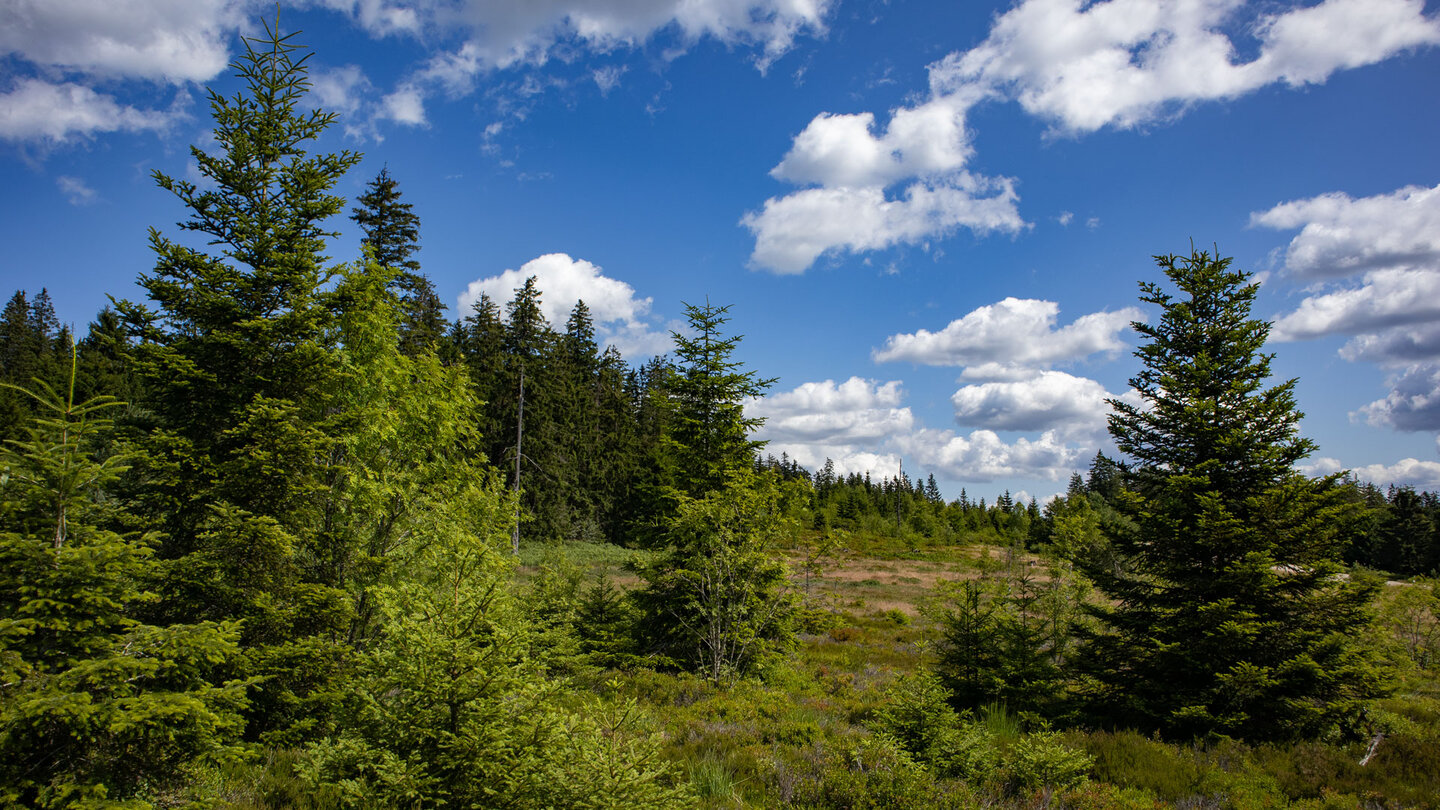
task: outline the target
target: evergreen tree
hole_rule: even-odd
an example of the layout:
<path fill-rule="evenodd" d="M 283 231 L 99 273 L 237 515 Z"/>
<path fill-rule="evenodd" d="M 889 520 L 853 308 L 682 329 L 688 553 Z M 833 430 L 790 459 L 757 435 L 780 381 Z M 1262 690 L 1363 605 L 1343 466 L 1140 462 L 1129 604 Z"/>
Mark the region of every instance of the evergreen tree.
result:
<path fill-rule="evenodd" d="M 136 619 L 137 610 L 153 597 L 143 587 L 161 573 L 150 551 L 154 535 L 121 534 L 104 527 L 118 521 L 109 489 L 127 468 L 125 452 L 97 455 L 100 448 L 113 446 L 104 412 L 121 404 L 108 396 L 76 402 L 76 362 L 73 353 L 69 384 L 62 395 L 42 382 L 31 395 L 42 413 L 0 456 L 0 512 L 5 530 L 0 533 L 0 800 L 8 807 L 151 807 L 145 800 L 183 785 L 192 765 L 233 753 L 247 684 L 222 680 L 221 672 L 237 655 L 234 623 L 146 624 Z"/>
<path fill-rule="evenodd" d="M 291 38 L 267 27 L 265 38 L 245 41 L 245 51 L 232 65 L 245 88 L 230 98 L 209 92 L 217 152 L 190 149 L 204 185 L 155 173 L 155 181 L 189 208 L 190 217 L 179 225 L 219 248 L 209 254 L 150 231 L 157 267 L 139 280 L 156 309 L 124 301 L 117 307 L 139 341 L 133 352 L 159 427 L 145 436 L 147 455 L 138 465 L 148 482 L 133 495 L 144 514 L 161 523 L 168 573 L 156 615 L 186 621 L 243 619 L 244 672 L 265 679 L 253 695 L 248 734 L 284 741 L 322 732 L 333 702 L 333 685 L 347 652 L 341 642 L 350 620 L 350 603 L 335 574 L 332 526 L 336 502 L 328 495 L 341 459 L 329 421 L 335 414 L 333 394 L 340 365 L 334 344 L 332 306 L 343 306 L 343 298 L 326 294 L 325 219 L 342 212 L 344 201 L 330 190 L 360 156 L 347 152 L 311 155 L 306 148 L 334 122 L 334 114 L 300 109 L 309 88 L 305 60 Z"/>
<path fill-rule="evenodd" d="M 735 472 L 724 485 L 695 500 L 681 495 L 676 515 L 665 524 L 666 552 L 640 572 L 647 584 L 635 597 L 643 612 L 642 634 L 650 650 L 717 683 L 726 683 L 751 671 L 767 655 L 794 647 L 796 598 L 788 587 L 788 568 L 774 555 L 777 544 L 790 536 L 795 527 L 781 514 L 779 477 L 768 471 L 757 475 L 747 468 Z"/>
<path fill-rule="evenodd" d="M 1369 589 L 1338 580 L 1339 527 L 1344 515 L 1334 479 L 1307 480 L 1292 469 L 1314 446 L 1296 434 L 1301 415 L 1294 407 L 1294 379 L 1267 387 L 1272 356 L 1262 352 L 1270 326 L 1249 316 L 1257 288 L 1247 273 L 1229 270 L 1230 261 L 1196 251 L 1187 257 L 1162 256 L 1155 258 L 1181 298 L 1152 282 L 1141 283 L 1142 301 L 1161 307 L 1159 322 L 1132 325 L 1146 341 L 1136 352 L 1144 367 L 1130 383 L 1145 401 L 1144 406 L 1111 400 L 1110 431 L 1121 451 L 1133 458 L 1132 491 L 1120 494 L 1119 503 L 1134 525 L 1110 538 L 1120 563 L 1088 567 L 1109 601 L 1093 609 L 1107 631 L 1094 636 L 1082 661 L 1095 679 L 1094 704 L 1107 721 L 1184 736 L 1218 733 L 1254 739 L 1286 739 L 1314 735 L 1349 721 L 1378 689 L 1376 671 L 1356 637 L 1368 622 Z"/>
<path fill-rule="evenodd" d="M 764 443 L 749 440 L 749 435 L 762 421 L 744 416 L 744 400 L 762 395 L 775 379 L 762 379 L 753 371 L 744 371 L 733 355 L 743 336 L 724 336 L 722 330 L 729 307 L 716 307 L 707 303 L 702 306 L 684 304 L 691 335 L 673 332 L 677 362 L 665 384 L 670 410 L 665 442 L 677 489 L 694 499 L 721 488 L 734 471 L 750 467 L 755 453 Z"/>
<path fill-rule="evenodd" d="M 420 270 L 420 263 L 411 256 L 419 247 L 419 219 L 410 203 L 402 202 L 398 184 L 388 173 L 388 168 L 382 168 L 352 209 L 351 218 L 359 224 L 364 234 L 361 245 L 371 249 L 376 264 L 399 271 L 392 278 L 391 285 L 399 298 L 402 317 L 399 339 L 404 352 L 412 355 L 441 342 L 445 329 L 443 306 L 430 280 Z"/>

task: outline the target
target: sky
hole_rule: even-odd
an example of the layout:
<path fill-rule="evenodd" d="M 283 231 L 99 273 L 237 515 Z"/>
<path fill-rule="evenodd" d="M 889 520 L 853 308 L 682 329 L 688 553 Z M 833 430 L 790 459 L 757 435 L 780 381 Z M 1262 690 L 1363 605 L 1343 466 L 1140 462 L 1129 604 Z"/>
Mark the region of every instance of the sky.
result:
<path fill-rule="evenodd" d="M 549 320 L 561 327 L 578 297 L 591 308 L 601 337 L 634 364 L 667 351 L 689 303 L 728 306 L 739 361 L 775 383 L 748 411 L 767 420 L 758 437 L 813 470 L 831 458 L 839 471 L 936 478 L 945 496 L 1049 498 L 1112 444 L 1106 432 L 1107 398 L 1133 398 L 1135 321 L 1155 322 L 1159 312 L 1138 302 L 1140 281 L 1164 281 L 1153 256 L 1216 250 L 1262 282 L 1253 314 L 1270 322 L 1275 380 L 1296 378 L 1303 433 L 1320 446 L 1302 469 L 1316 475 L 1346 469 L 1371 482 L 1440 490 L 1440 2 L 1419 0 L 1024 0 L 1008 3 L 877 0 L 281 0 L 278 25 L 310 50 L 311 103 L 338 116 L 314 149 L 364 153 L 336 191 L 352 200 L 385 167 L 421 219 L 420 263 L 457 318 L 483 293 L 504 303 L 527 276 L 537 276 Z M 61 319 L 82 329 L 110 299 L 144 299 L 134 280 L 154 266 L 148 229 L 174 237 L 187 212 L 150 174 L 196 178 L 190 146 L 213 150 L 207 88 L 229 96 L 240 87 L 228 65 L 278 7 L 250 0 L 5 0 L 0 6 L 0 273 L 5 291 L 49 289 Z M 335 264 L 359 258 L 355 223 L 337 216 L 328 254 Z"/>

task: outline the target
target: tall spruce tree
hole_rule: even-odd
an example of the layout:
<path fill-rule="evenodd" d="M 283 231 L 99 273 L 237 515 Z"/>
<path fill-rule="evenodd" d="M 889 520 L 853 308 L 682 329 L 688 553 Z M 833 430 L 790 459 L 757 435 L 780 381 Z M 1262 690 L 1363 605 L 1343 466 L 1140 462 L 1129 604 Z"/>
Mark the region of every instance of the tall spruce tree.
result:
<path fill-rule="evenodd" d="M 1301 415 L 1294 405 L 1295 379 L 1268 386 L 1272 356 L 1262 351 L 1271 326 L 1249 316 L 1258 287 L 1247 272 L 1229 270 L 1231 261 L 1194 250 L 1190 256 L 1157 256 L 1156 261 L 1180 296 L 1153 282 L 1141 283 L 1141 301 L 1161 307 L 1159 323 L 1133 323 L 1145 342 L 1136 352 L 1144 367 L 1131 382 L 1144 404 L 1111 400 L 1110 431 L 1119 449 L 1133 460 L 1129 489 L 1116 495 L 1119 507 L 1134 523 L 1110 537 L 1120 562 L 1089 566 L 1089 574 L 1110 599 L 1093 610 L 1106 630 L 1093 636 L 1082 662 L 1094 679 L 1093 702 L 1104 721 L 1186 737 L 1220 734 L 1263 740 L 1303 738 L 1346 724 L 1379 689 L 1375 668 L 1356 638 L 1368 620 L 1369 589 L 1337 578 L 1344 507 L 1333 479 L 1309 480 L 1292 469 L 1314 446 L 1297 433 Z"/>
<path fill-rule="evenodd" d="M 176 620 L 243 620 L 244 673 L 264 678 L 252 698 L 248 734 L 283 742 L 324 731 L 345 650 L 341 641 L 350 619 L 350 603 L 334 573 L 333 502 L 327 497 L 341 454 L 327 423 L 334 413 L 333 388 L 340 366 L 334 344 L 332 304 L 340 300 L 325 294 L 327 219 L 341 212 L 345 201 L 330 190 L 360 156 L 349 152 L 312 154 L 306 150 L 335 121 L 332 113 L 302 110 L 309 84 L 304 57 L 290 35 L 279 35 L 278 23 L 261 38 L 244 40 L 245 50 L 232 65 L 245 87 L 231 98 L 209 93 L 217 151 L 191 150 L 203 185 L 155 172 L 155 180 L 190 211 L 178 227 L 199 235 L 218 248 L 208 253 L 150 231 L 157 267 L 139 280 L 156 308 L 122 301 L 118 309 L 140 341 L 133 351 L 159 426 L 146 437 L 147 455 L 138 465 L 149 480 L 136 496 L 141 509 L 161 523 L 165 538 L 159 550 L 169 567 L 159 614 Z"/>

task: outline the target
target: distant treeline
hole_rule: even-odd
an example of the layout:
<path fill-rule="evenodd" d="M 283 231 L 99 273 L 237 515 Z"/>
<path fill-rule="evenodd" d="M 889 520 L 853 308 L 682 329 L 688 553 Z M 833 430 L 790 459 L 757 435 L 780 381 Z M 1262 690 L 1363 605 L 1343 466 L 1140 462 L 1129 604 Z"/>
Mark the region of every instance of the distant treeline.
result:
<path fill-rule="evenodd" d="M 600 350 L 588 306 L 578 301 L 562 331 L 547 322 L 540 309 L 541 294 L 531 277 L 503 307 L 484 295 L 465 318 L 444 325 L 437 298 L 415 262 L 394 284 L 405 317 L 401 325 L 402 348 L 432 347 L 447 364 L 464 366 L 483 406 L 481 437 L 487 459 L 513 479 L 516 439 L 520 438 L 524 536 L 537 541 L 602 541 L 625 545 L 645 544 L 653 534 L 652 494 L 665 482 L 660 448 L 667 418 L 661 386 L 674 365 L 664 356 L 631 365 L 613 346 Z M 838 474 L 832 460 L 813 473 L 784 454 L 756 453 L 754 465 L 806 486 L 809 529 L 836 529 L 928 544 L 984 541 L 1037 549 L 1051 542 L 1056 518 L 1084 495 L 1097 515 L 1104 515 L 1126 483 L 1126 469 L 1098 452 L 1086 473 L 1073 475 L 1065 495 L 1042 507 L 1034 498 L 1017 502 L 1007 490 L 991 502 L 971 498 L 964 488 L 954 500 L 945 500 L 932 473 L 922 478 Z M 1350 518 L 1345 560 L 1404 577 L 1440 570 L 1440 493 L 1346 478 L 1338 482 L 1355 508 Z M 56 316 L 48 291 L 15 291 L 0 317 L 0 381 L 24 386 L 37 377 L 58 388 L 68 373 L 71 332 Z M 140 377 L 127 359 L 130 339 L 117 314 L 108 308 L 98 314 L 78 343 L 77 400 L 104 393 L 128 402 L 143 402 Z M 0 389 L 0 437 L 9 438 L 34 414 L 33 401 L 11 389 Z M 380 209 L 409 211 L 399 200 L 394 180 L 383 173 L 363 200 Z M 520 375 L 525 377 L 524 431 L 520 431 Z M 374 197 L 376 189 L 389 191 L 384 203 Z"/>

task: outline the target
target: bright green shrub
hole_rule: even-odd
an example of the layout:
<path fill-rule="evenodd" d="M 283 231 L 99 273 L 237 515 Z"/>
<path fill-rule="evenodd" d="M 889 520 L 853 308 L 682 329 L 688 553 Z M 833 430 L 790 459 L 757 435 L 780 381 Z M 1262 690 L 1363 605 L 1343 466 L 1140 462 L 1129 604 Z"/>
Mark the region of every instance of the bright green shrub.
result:
<path fill-rule="evenodd" d="M 885 702 L 877 712 L 874 727 L 879 734 L 892 738 L 918 762 L 930 767 L 938 776 L 958 778 L 974 782 L 984 781 L 994 774 L 998 765 L 997 753 L 990 735 L 983 726 L 959 715 L 949 705 L 950 696 L 936 675 L 928 671 L 922 671 L 905 677 L 886 693 Z"/>
<path fill-rule="evenodd" d="M 1007 781 L 1014 788 L 1025 790 L 1044 788 L 1066 788 L 1085 783 L 1094 760 L 1088 754 L 1065 745 L 1057 732 L 1043 731 L 1026 735 L 1012 745 L 1005 758 L 1004 769 Z"/>

